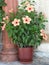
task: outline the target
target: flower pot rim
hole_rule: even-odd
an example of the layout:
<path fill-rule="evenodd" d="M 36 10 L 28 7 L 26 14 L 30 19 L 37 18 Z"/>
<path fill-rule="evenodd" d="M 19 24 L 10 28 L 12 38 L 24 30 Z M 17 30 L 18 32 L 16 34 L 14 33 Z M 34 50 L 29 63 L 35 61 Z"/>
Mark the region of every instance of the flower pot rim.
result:
<path fill-rule="evenodd" d="M 26 47 L 18 47 L 21 48 L 33 48 L 35 46 L 28 46 Z"/>
<path fill-rule="evenodd" d="M 25 49 L 30 48 L 35 48 L 33 47 L 19 47 L 19 49 L 23 49 L 21 48 Z"/>

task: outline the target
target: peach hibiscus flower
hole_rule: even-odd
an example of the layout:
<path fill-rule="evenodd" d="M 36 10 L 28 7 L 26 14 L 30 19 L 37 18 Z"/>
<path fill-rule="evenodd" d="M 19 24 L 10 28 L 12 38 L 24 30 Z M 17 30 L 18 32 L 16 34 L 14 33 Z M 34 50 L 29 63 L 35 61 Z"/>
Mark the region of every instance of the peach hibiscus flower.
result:
<path fill-rule="evenodd" d="M 8 20 L 10 18 L 7 16 L 2 19 L 4 20 Z"/>
<path fill-rule="evenodd" d="M 41 33 L 45 33 L 45 32 L 42 28 L 40 31 Z"/>
<path fill-rule="evenodd" d="M 22 5 L 27 6 L 29 3 L 29 1 L 27 1 Z"/>
<path fill-rule="evenodd" d="M 10 8 L 9 13 L 13 13 L 13 9 L 11 9 Z"/>
<path fill-rule="evenodd" d="M 20 20 L 18 19 L 13 19 L 15 20 L 11 23 L 15 26 L 18 26 L 20 24 Z"/>
<path fill-rule="evenodd" d="M 27 10 L 29 12 L 35 11 L 34 10 L 34 9 L 33 5 L 28 4 L 26 8 L 24 9 Z"/>
<path fill-rule="evenodd" d="M 28 16 L 21 18 L 23 19 L 23 23 L 25 23 L 30 24 L 31 18 Z"/>
<path fill-rule="evenodd" d="M 1 26 L 3 32 L 4 29 L 5 31 L 5 26 L 6 26 L 5 22 L 2 22 L 3 24 L 2 28 Z"/>
<path fill-rule="evenodd" d="M 46 34 L 43 34 L 43 39 L 47 40 L 48 38 Z"/>
<path fill-rule="evenodd" d="M 40 34 L 43 38 L 43 39 L 47 40 L 48 39 L 47 35 L 46 35 L 44 30 L 42 28 L 40 31 L 41 33 Z"/>

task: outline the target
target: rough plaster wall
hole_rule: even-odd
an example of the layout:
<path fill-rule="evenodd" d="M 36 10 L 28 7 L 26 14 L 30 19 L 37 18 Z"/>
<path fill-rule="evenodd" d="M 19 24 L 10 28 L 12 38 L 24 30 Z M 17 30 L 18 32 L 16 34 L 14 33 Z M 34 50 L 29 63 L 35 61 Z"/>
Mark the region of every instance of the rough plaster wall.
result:
<path fill-rule="evenodd" d="M 48 19 L 48 22 L 44 24 L 46 25 L 45 31 L 47 34 L 49 34 L 49 0 L 38 0 L 38 1 L 36 0 L 37 3 L 40 3 L 38 4 L 40 6 L 38 8 L 39 11 L 42 11 L 44 13 L 45 17 Z M 45 42 L 40 45 L 37 49 L 38 52 L 36 53 L 37 54 L 37 56 L 40 56 L 40 57 L 49 57 L 49 42 Z M 49 40 L 49 38 L 48 39 Z M 39 2 L 38 1 L 39 1 Z"/>
<path fill-rule="evenodd" d="M 40 3 L 41 7 L 40 5 L 41 10 L 45 15 L 47 17 L 48 21 L 46 24 L 46 30 L 45 28 L 46 33 L 48 33 L 49 35 L 49 0 L 40 0 Z"/>

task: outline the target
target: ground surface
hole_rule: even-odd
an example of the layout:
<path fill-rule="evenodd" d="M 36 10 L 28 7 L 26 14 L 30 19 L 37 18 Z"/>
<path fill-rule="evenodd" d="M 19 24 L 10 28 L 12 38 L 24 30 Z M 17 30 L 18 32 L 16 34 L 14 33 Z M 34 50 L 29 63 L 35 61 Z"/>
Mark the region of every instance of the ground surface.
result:
<path fill-rule="evenodd" d="M 17 61 L 15 62 L 1 62 L 0 60 L 0 65 L 49 65 L 49 58 L 44 58 L 34 57 L 34 59 L 32 63 L 27 64 L 23 64 Z"/>
<path fill-rule="evenodd" d="M 35 53 L 35 55 L 34 57 L 32 63 L 29 63 L 29 64 L 23 64 L 17 61 L 14 62 L 2 62 L 2 61 L 0 61 L 0 65 L 49 65 L 49 55 L 48 56 L 45 56 L 45 53 L 43 57 L 43 52 L 40 52 L 40 53 Z M 2 47 L 2 46 L 0 46 L 0 52 Z M 42 57 L 40 57 L 42 55 Z M 40 54 L 38 55 L 38 54 Z M 49 54 L 49 53 L 48 54 Z M 39 55 L 40 55 L 40 56 Z"/>

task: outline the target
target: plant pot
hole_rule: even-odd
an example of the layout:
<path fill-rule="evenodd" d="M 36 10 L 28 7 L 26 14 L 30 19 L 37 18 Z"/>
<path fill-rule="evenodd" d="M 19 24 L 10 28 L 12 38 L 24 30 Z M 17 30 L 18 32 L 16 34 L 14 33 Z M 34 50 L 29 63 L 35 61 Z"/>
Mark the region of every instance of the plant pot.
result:
<path fill-rule="evenodd" d="M 2 37 L 3 45 L 3 49 L 7 49 L 5 50 L 10 49 L 14 49 L 18 46 L 12 42 L 12 41 L 8 36 L 8 34 L 6 30 L 5 29 L 2 33 Z"/>
<path fill-rule="evenodd" d="M 20 62 L 27 63 L 25 62 L 29 63 L 27 62 L 32 62 L 33 58 L 32 60 L 33 56 L 34 48 L 30 47 L 26 48 L 19 48 L 18 51 L 18 57 Z"/>
<path fill-rule="evenodd" d="M 1 60 L 4 61 L 16 61 L 17 59 L 17 54 L 18 56 L 17 51 L 17 45 L 13 44 L 14 43 L 10 40 L 12 39 L 9 39 L 8 35 L 5 29 L 2 33 L 2 35 L 3 47 L 1 53 L 0 57 L 1 55 Z M 18 0 L 5 0 L 5 2 L 7 5 L 2 7 L 6 14 L 9 15 L 9 10 L 12 9 L 13 9 L 14 13 L 16 13 L 17 9 L 18 8 L 16 8 L 18 4 Z"/>
<path fill-rule="evenodd" d="M 12 42 L 10 38 L 9 39 L 8 34 L 6 30 L 5 29 L 2 33 L 2 39 L 3 43 L 2 48 L 3 46 L 1 53 L 0 57 L 1 55 L 1 61 L 10 61 L 8 62 L 13 61 L 14 61 L 18 60 L 17 56 L 18 58 L 17 54 L 18 56 L 17 51 L 18 46 Z"/>

